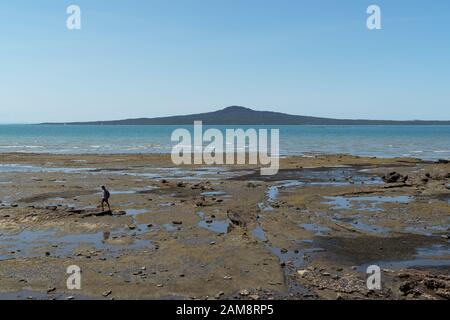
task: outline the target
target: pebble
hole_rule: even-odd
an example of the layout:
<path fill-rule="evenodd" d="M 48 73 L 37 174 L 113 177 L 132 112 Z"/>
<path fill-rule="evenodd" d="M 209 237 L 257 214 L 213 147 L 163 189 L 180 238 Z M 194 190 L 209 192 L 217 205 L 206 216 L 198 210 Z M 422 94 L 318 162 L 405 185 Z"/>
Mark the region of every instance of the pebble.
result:
<path fill-rule="evenodd" d="M 243 296 L 248 296 L 250 294 L 248 290 L 247 289 L 244 289 L 240 290 L 240 295 Z"/>
<path fill-rule="evenodd" d="M 112 291 L 110 290 L 103 292 L 102 296 L 103 295 L 105 297 L 107 297 L 112 294 Z"/>

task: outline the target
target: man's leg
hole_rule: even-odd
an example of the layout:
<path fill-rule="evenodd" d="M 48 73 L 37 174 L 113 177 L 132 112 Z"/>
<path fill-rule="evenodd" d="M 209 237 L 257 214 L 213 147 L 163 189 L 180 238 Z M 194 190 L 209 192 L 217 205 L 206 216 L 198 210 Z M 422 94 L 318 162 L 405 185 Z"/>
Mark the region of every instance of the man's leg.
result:
<path fill-rule="evenodd" d="M 106 203 L 108 206 L 109 211 L 111 211 L 110 204 L 109 205 L 109 200 L 106 200 Z"/>
<path fill-rule="evenodd" d="M 104 210 L 104 204 L 105 200 L 103 198 L 101 202 L 102 210 L 103 212 Z"/>

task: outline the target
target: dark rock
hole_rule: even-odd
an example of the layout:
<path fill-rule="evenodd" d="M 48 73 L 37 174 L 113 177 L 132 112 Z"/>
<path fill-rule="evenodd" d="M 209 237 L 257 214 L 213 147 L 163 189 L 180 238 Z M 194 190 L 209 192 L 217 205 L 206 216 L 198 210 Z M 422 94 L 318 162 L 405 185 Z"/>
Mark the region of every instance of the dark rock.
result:
<path fill-rule="evenodd" d="M 424 279 L 424 281 L 423 282 L 426 287 L 433 290 L 440 289 L 444 289 L 446 288 L 446 284 L 445 281 L 443 281 L 436 279 Z"/>
<path fill-rule="evenodd" d="M 76 214 L 80 214 L 85 212 L 85 210 L 81 209 L 68 209 L 67 212 Z"/>
<path fill-rule="evenodd" d="M 413 292 L 414 289 L 417 284 L 417 282 L 415 281 L 407 281 L 405 282 L 404 282 L 400 285 L 399 289 L 404 295 L 408 295 L 409 293 Z"/>
<path fill-rule="evenodd" d="M 245 227 L 249 221 L 247 217 L 245 217 L 242 213 L 232 210 L 228 210 L 227 212 L 227 216 L 233 225 L 239 226 L 241 227 Z"/>
<path fill-rule="evenodd" d="M 112 211 L 106 210 L 108 211 L 96 212 L 95 212 L 91 214 L 85 215 L 87 216 L 91 215 L 92 216 L 100 216 L 98 217 L 105 216 L 111 216 L 113 215 Z"/>
<path fill-rule="evenodd" d="M 387 183 L 395 183 L 399 181 L 403 181 L 405 177 L 402 175 L 396 172 L 392 172 L 387 175 L 386 175 L 381 178 Z"/>

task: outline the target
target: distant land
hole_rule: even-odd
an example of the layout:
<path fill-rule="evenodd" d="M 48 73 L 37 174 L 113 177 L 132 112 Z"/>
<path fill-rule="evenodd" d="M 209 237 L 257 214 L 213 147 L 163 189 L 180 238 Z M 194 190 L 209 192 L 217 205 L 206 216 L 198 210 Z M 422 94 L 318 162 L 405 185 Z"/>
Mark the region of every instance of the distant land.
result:
<path fill-rule="evenodd" d="M 194 121 L 202 121 L 206 125 L 450 125 L 450 121 L 430 121 L 412 120 L 408 121 L 376 120 L 338 119 L 293 115 L 283 113 L 266 111 L 257 111 L 249 108 L 238 106 L 232 106 L 224 109 L 212 112 L 187 115 L 174 116 L 154 118 L 145 118 L 105 121 L 79 122 L 57 123 L 42 123 L 42 125 L 59 125 L 63 124 L 68 125 L 192 125 Z"/>

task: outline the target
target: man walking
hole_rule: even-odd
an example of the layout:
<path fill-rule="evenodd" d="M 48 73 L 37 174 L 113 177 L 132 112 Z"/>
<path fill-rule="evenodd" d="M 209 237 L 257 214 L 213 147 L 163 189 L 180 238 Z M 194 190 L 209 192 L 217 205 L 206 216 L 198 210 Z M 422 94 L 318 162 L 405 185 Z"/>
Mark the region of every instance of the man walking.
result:
<path fill-rule="evenodd" d="M 101 187 L 103 192 L 101 204 L 102 208 L 102 211 L 104 211 L 104 203 L 106 203 L 108 207 L 109 211 L 111 211 L 110 204 L 109 205 L 110 192 L 105 188 L 107 187 L 103 186 Z"/>

